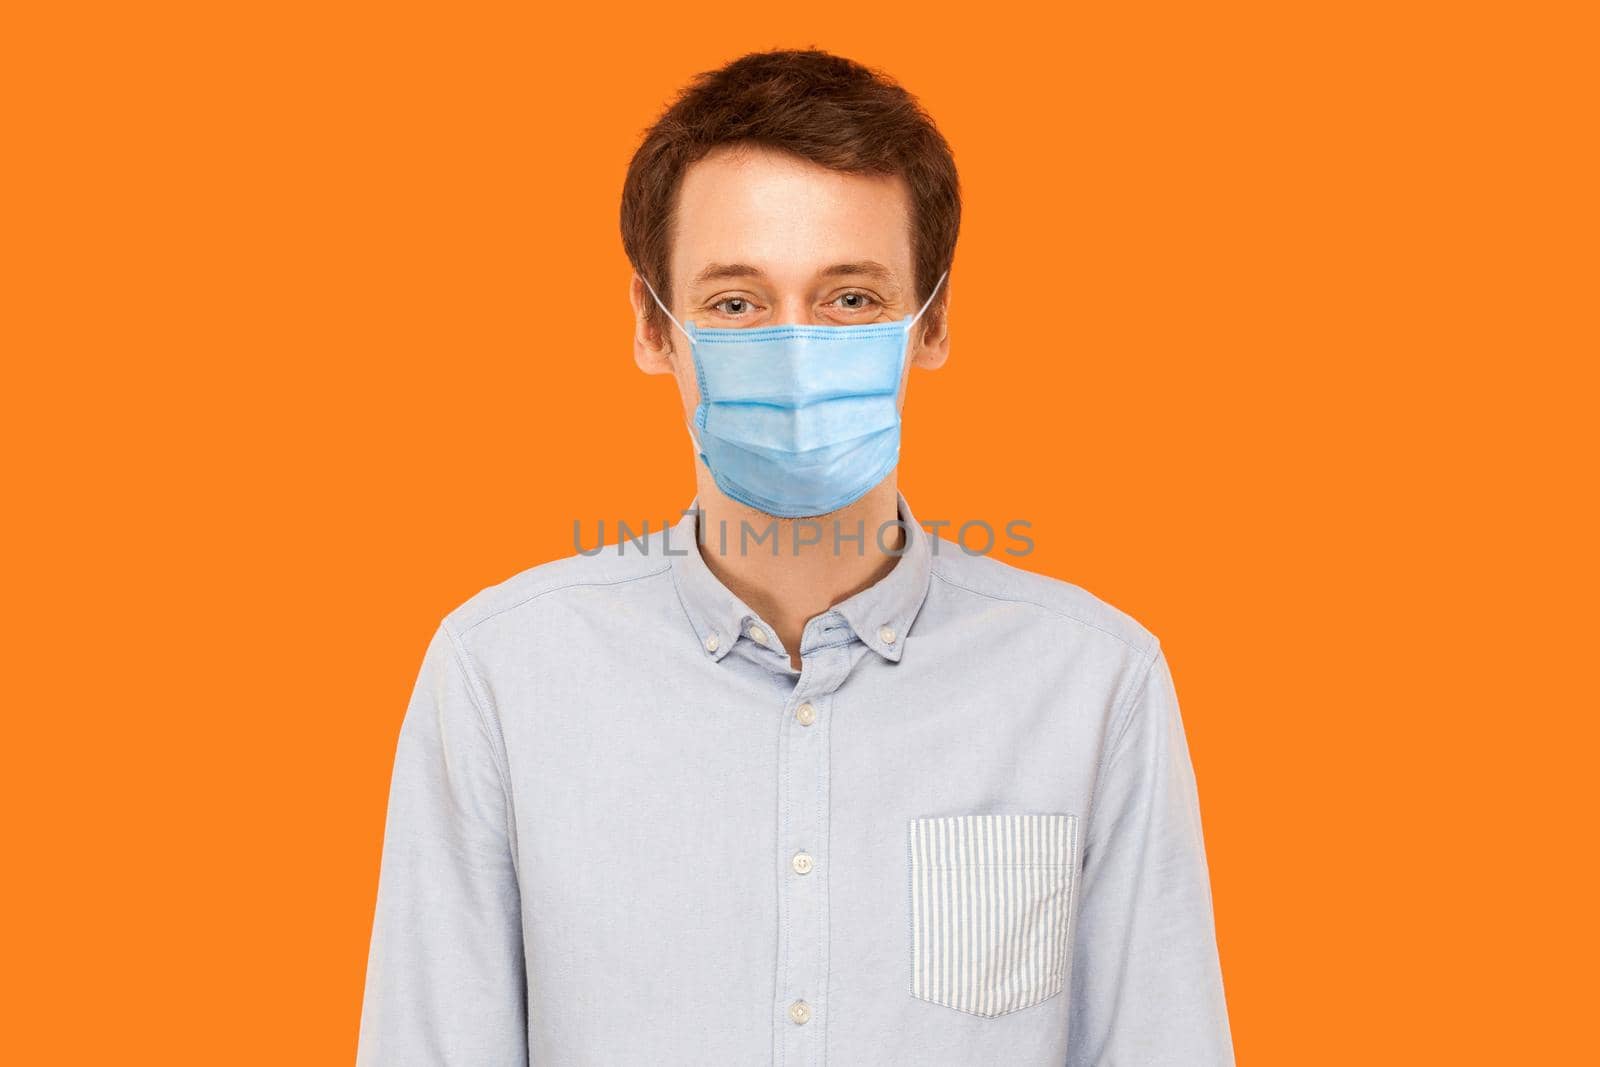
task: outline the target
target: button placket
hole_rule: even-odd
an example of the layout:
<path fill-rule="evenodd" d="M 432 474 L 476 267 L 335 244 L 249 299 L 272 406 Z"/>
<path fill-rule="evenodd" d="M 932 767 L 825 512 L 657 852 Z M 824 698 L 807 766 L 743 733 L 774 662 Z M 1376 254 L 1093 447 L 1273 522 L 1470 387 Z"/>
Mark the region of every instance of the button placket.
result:
<path fill-rule="evenodd" d="M 780 731 L 779 774 L 780 923 L 774 1063 L 790 1067 L 821 1062 L 826 1023 L 829 924 L 827 908 L 829 797 L 829 706 L 833 693 L 847 675 L 851 656 L 847 645 L 814 650 L 803 657 L 801 674 L 785 703 Z"/>

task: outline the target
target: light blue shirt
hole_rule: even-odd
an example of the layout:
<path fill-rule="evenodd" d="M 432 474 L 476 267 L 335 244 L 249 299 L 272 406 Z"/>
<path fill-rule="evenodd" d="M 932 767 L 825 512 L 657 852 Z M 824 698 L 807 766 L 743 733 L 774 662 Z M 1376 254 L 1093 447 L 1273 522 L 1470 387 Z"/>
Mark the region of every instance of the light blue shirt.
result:
<path fill-rule="evenodd" d="M 1233 1062 L 1195 780 L 1169 667 L 1156 638 L 1135 620 L 1076 586 L 1017 568 L 922 531 L 901 496 L 908 546 L 886 577 L 806 624 L 796 672 L 773 629 L 716 579 L 695 548 L 695 514 L 640 541 L 534 567 L 475 595 L 441 621 L 398 733 L 356 1060 L 365 1067 L 560 1065 L 1006 1065 L 1219 1065 Z"/>

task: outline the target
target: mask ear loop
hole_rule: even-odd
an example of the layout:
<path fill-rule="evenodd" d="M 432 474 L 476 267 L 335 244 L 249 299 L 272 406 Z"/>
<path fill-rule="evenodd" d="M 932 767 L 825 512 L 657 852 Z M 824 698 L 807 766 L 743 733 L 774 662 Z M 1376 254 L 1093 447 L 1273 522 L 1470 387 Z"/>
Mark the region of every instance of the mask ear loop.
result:
<path fill-rule="evenodd" d="M 922 315 L 930 305 L 937 293 L 940 286 L 947 275 L 948 271 L 942 272 L 929 296 L 922 306 L 910 320 L 907 324 L 908 331 Z"/>
<path fill-rule="evenodd" d="M 658 306 L 684 335 L 690 344 L 691 359 L 693 359 L 694 338 L 672 314 L 656 293 L 652 286 L 642 273 L 639 273 L 640 279 L 645 285 Z M 697 454 L 704 462 L 705 456 L 692 422 L 687 422 L 686 427 Z M 699 365 L 697 360 L 694 366 L 701 391 L 701 405 L 705 403 L 704 389 L 704 380 L 699 375 Z"/>
<path fill-rule="evenodd" d="M 910 342 L 910 336 L 915 324 L 931 304 L 948 272 L 947 270 L 941 274 L 929 296 L 920 309 L 905 324 L 905 337 L 903 342 L 900 372 L 904 374 L 906 362 L 909 357 Z"/>
<path fill-rule="evenodd" d="M 903 388 L 910 351 L 910 338 L 915 324 L 931 304 L 947 274 L 947 270 L 941 274 L 929 296 L 920 309 L 908 320 L 901 320 L 906 322 L 904 335 L 902 339 L 902 349 L 896 393 L 896 415 L 899 419 L 899 405 L 903 399 Z"/>
<path fill-rule="evenodd" d="M 658 306 L 687 339 L 693 344 L 693 337 L 675 317 L 661 300 L 647 279 L 641 272 L 639 278 L 646 286 L 652 297 Z"/>

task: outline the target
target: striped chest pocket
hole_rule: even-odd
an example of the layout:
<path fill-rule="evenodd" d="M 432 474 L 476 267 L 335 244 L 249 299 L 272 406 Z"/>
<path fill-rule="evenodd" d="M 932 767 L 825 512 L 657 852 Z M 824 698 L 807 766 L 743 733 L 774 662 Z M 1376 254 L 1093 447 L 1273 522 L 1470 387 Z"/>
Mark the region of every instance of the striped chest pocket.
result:
<path fill-rule="evenodd" d="M 916 818 L 909 822 L 909 857 L 911 993 L 916 998 L 985 1017 L 995 1017 L 1038 1004 L 1063 990 L 1067 970 L 1078 856 L 1078 817 L 1070 813 L 1042 814 L 977 814 Z"/>

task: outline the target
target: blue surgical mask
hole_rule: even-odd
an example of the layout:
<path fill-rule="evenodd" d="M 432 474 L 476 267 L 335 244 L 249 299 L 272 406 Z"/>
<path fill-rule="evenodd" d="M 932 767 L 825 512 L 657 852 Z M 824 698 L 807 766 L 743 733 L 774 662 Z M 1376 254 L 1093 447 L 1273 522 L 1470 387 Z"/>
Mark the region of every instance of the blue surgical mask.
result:
<path fill-rule="evenodd" d="M 897 399 L 911 332 L 945 278 L 943 273 L 917 314 L 892 322 L 851 325 L 784 324 L 749 328 L 705 328 L 679 323 L 645 281 L 656 302 L 690 342 L 700 395 L 690 431 L 698 453 L 724 495 L 764 513 L 782 517 L 818 516 L 852 504 L 888 475 L 898 461 L 901 423 Z"/>

